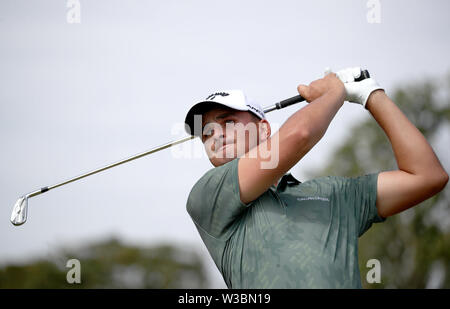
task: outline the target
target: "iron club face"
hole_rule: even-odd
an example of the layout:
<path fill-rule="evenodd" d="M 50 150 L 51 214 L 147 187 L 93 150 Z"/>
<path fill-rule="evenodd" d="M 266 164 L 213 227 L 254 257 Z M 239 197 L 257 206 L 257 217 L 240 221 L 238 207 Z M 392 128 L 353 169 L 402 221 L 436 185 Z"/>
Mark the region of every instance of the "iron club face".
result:
<path fill-rule="evenodd" d="M 11 216 L 11 223 L 16 226 L 17 226 L 21 225 L 25 223 L 27 219 L 28 201 L 28 195 L 19 198 L 16 202 L 13 209 Z"/>

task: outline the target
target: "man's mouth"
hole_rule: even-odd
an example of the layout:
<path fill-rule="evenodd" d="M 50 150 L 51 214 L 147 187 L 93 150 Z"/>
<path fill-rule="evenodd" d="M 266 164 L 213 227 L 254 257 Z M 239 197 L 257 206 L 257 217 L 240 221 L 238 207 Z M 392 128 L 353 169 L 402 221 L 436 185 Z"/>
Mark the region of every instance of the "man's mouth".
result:
<path fill-rule="evenodd" d="M 231 143 L 227 144 L 225 144 L 219 147 L 215 152 L 216 153 L 223 151 L 227 146 L 234 145 Z"/>

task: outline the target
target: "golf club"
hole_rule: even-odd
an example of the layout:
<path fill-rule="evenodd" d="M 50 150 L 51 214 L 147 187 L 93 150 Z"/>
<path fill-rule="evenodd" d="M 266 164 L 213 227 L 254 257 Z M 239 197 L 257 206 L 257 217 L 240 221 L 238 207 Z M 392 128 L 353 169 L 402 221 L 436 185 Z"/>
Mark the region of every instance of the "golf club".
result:
<path fill-rule="evenodd" d="M 13 225 L 19 226 L 25 223 L 27 219 L 28 205 L 28 199 L 56 188 L 106 170 L 131 161 L 148 155 L 195 138 L 195 136 L 189 136 L 176 141 L 172 141 L 139 154 L 130 157 L 95 170 L 86 173 L 51 186 L 46 186 L 40 189 L 31 192 L 20 197 L 15 203 L 10 219 Z M 298 95 L 279 102 L 273 105 L 264 108 L 264 113 L 266 113 L 286 107 L 305 100 L 302 96 Z M 360 77 L 354 81 L 359 81 L 370 78 L 369 72 L 366 70 L 362 70 Z"/>

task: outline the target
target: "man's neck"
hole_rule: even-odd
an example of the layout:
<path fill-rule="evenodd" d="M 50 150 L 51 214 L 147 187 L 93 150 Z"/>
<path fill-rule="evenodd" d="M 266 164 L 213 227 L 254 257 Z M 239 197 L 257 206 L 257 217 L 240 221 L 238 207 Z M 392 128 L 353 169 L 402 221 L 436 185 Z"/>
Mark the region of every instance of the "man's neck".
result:
<path fill-rule="evenodd" d="M 279 182 L 279 179 L 273 184 L 276 188 Z"/>

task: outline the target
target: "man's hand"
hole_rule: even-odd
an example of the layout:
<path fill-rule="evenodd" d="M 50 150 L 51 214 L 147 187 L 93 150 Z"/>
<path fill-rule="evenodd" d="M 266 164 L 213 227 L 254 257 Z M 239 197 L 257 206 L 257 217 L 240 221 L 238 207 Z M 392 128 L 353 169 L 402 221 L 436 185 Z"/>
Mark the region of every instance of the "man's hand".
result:
<path fill-rule="evenodd" d="M 361 73 L 361 67 L 353 67 L 338 71 L 336 74 L 339 79 L 344 83 L 346 92 L 346 101 L 363 105 L 366 109 L 366 104 L 372 92 L 376 90 L 384 90 L 373 78 L 369 78 L 355 83 L 355 79 L 359 78 Z"/>
<path fill-rule="evenodd" d="M 328 92 L 333 92 L 339 95 L 345 92 L 344 84 L 337 76 L 337 75 L 333 73 L 329 73 L 323 78 L 316 80 L 309 84 L 309 86 L 304 85 L 300 85 L 296 88 L 301 96 L 306 99 L 307 102 L 311 102 Z"/>

